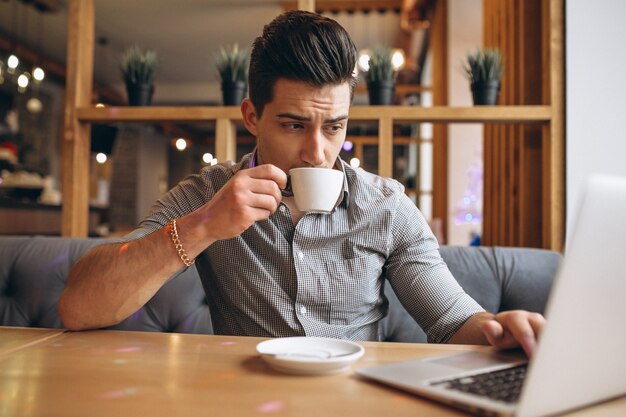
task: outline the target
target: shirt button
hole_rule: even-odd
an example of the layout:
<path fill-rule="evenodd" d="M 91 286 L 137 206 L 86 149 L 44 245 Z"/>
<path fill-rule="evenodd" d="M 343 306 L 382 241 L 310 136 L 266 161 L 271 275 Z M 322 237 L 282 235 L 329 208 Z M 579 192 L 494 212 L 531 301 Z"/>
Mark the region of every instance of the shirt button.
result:
<path fill-rule="evenodd" d="M 305 259 L 304 258 L 304 253 L 300 251 L 297 254 L 298 258 L 301 260 Z"/>
<path fill-rule="evenodd" d="M 287 211 L 287 207 L 283 205 L 282 204 L 279 208 L 279 209 L 282 213 L 286 213 Z"/>
<path fill-rule="evenodd" d="M 305 314 L 307 313 L 307 310 L 305 306 L 302 306 L 300 309 L 300 313 L 304 315 Z"/>

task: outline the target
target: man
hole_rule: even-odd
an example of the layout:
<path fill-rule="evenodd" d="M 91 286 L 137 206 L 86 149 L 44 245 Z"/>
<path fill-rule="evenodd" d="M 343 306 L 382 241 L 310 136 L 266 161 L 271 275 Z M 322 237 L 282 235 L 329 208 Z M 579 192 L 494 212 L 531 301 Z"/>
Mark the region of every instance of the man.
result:
<path fill-rule="evenodd" d="M 171 276 L 194 259 L 208 297 L 215 333 L 262 336 L 310 335 L 363 340 L 377 340 L 379 320 L 387 313 L 381 285 L 387 278 L 404 305 L 433 342 L 470 343 L 490 343 L 502 347 L 521 345 L 530 356 L 544 319 L 539 315 L 521 311 L 500 313 L 495 317 L 484 310 L 460 288 L 439 256 L 437 243 L 425 220 L 397 182 L 354 169 L 338 158 L 345 134 L 355 81 L 356 48 L 346 31 L 334 21 L 308 12 L 292 11 L 275 18 L 254 42 L 250 66 L 250 97 L 241 104 L 244 125 L 257 139 L 256 151 L 235 164 L 223 164 L 203 169 L 200 174 L 187 178 L 156 203 L 150 216 L 123 243 L 100 246 L 87 254 L 74 266 L 58 306 L 65 326 L 71 329 L 102 327 L 119 322 L 139 309 Z M 344 190 L 331 214 L 304 213 L 297 210 L 292 198 L 281 196 L 289 169 L 302 166 L 334 168 L 345 172 Z"/>

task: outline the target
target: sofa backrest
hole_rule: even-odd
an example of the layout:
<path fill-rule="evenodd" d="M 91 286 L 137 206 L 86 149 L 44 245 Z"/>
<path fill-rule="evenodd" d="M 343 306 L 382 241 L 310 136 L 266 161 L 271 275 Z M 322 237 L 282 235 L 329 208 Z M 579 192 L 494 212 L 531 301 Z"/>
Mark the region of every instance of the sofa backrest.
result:
<path fill-rule="evenodd" d="M 96 246 L 107 242 L 106 240 L 51 237 L 0 237 L 0 324 L 7 325 L 33 327 L 62 328 L 63 326 L 57 311 L 56 304 L 64 288 L 67 277 L 72 266 L 83 253 Z M 212 328 L 209 309 L 195 266 L 184 271 L 161 288 L 147 304 L 127 319 L 110 328 L 124 330 L 137 330 L 212 334 Z"/>
<path fill-rule="evenodd" d="M 543 314 L 552 284 L 562 257 L 558 252 L 541 249 L 492 247 L 463 247 L 445 246 L 440 248 L 441 255 L 453 275 L 466 292 L 471 296 L 486 310 L 493 313 L 509 310 L 520 309 L 536 312 Z M 389 300 L 389 314 L 383 319 L 381 332 L 383 340 L 402 342 L 426 342 L 426 336 L 422 330 L 401 305 L 390 286 L 386 284 L 385 293 Z"/>
<path fill-rule="evenodd" d="M 56 305 L 72 265 L 88 250 L 100 244 L 105 244 L 107 240 L 51 237 L 0 237 L 0 325 L 35 327 L 63 328 Z M 441 247 L 441 253 L 448 266 L 463 288 L 487 310 L 493 312 L 514 309 L 524 309 L 543 313 L 551 285 L 561 258 L 560 254 L 552 251 L 533 249 L 479 247 Z M 212 334 L 211 313 L 195 266 L 182 271 L 157 292 L 153 298 L 133 315 L 110 329 Z M 402 306 L 390 286 L 386 284 L 385 293 L 389 301 L 389 314 L 381 323 L 381 333 L 383 340 L 405 342 L 426 342 L 426 335 Z"/>

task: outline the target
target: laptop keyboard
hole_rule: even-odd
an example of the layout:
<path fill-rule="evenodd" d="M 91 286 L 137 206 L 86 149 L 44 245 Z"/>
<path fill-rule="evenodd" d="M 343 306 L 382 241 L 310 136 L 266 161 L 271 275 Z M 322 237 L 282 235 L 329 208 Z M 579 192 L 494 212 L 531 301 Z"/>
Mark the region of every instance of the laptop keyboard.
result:
<path fill-rule="evenodd" d="M 467 393 L 483 396 L 508 403 L 514 403 L 518 400 L 527 368 L 527 364 L 523 365 L 487 373 L 474 375 L 431 383 L 434 386 L 443 386 L 447 388 Z"/>

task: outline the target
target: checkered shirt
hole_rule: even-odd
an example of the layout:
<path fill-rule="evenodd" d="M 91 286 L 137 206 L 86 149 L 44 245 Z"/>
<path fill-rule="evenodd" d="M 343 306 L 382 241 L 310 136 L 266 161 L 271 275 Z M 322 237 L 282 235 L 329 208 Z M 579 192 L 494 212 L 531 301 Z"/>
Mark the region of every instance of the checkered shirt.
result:
<path fill-rule="evenodd" d="M 425 331 L 430 342 L 446 342 L 471 315 L 483 310 L 458 284 L 439 255 L 437 242 L 421 213 L 405 194 L 403 186 L 394 180 L 377 176 L 338 160 L 337 166 L 345 172 L 343 196 L 330 214 L 306 213 L 294 227 L 289 209 L 284 203 L 266 220 L 257 222 L 238 237 L 213 243 L 197 257 L 196 263 L 211 311 L 215 334 L 260 336 L 264 337 L 315 336 L 361 340 L 380 340 L 379 321 L 387 314 L 388 304 L 383 291 L 384 282 L 388 281 L 409 313 Z M 187 177 L 155 203 L 150 214 L 124 241 L 138 239 L 163 227 L 173 218 L 179 218 L 201 207 L 239 170 L 250 166 L 250 153 L 238 163 L 222 164 L 203 168 L 199 174 Z"/>

